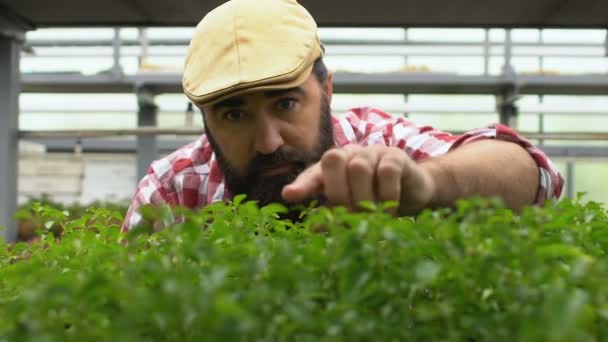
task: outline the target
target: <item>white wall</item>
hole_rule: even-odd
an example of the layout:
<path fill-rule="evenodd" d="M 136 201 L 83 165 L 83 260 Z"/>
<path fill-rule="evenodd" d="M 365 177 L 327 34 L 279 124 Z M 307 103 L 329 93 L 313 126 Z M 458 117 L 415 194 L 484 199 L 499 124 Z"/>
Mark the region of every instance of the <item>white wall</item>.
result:
<path fill-rule="evenodd" d="M 135 155 L 121 154 L 88 154 L 78 155 L 63 153 L 55 153 L 51 154 L 41 154 L 38 159 L 44 163 L 33 163 L 32 159 L 37 158 L 30 155 L 20 155 L 19 184 L 19 204 L 27 201 L 29 197 L 41 197 L 44 193 L 54 200 L 65 204 L 78 203 L 86 204 L 95 201 L 128 201 L 132 196 L 136 185 L 135 172 Z M 52 170 L 45 169 L 50 160 L 54 161 L 54 165 Z M 65 170 L 59 170 L 59 164 Z"/>

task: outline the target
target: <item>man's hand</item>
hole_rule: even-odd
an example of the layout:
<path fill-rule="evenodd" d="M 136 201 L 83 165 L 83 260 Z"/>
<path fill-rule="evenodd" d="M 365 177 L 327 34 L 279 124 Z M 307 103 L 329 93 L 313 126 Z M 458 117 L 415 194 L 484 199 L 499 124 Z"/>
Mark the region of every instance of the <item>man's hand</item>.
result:
<path fill-rule="evenodd" d="M 379 145 L 367 146 L 347 145 L 341 148 L 331 149 L 324 154 L 319 162 L 313 165 L 300 174 L 294 182 L 284 187 L 282 193 L 284 199 L 291 202 L 301 201 L 314 195 L 322 194 L 327 198 L 331 205 L 341 205 L 354 210 L 360 209 L 358 204 L 362 201 L 382 202 L 389 201 L 396 201 L 400 204 L 398 208 L 393 208 L 391 213 L 400 215 L 415 214 L 430 204 L 434 194 L 435 186 L 434 181 L 429 172 L 414 161 L 401 149 Z"/>
<path fill-rule="evenodd" d="M 366 147 L 351 145 L 327 151 L 318 163 L 305 170 L 295 181 L 283 188 L 282 197 L 288 201 L 298 201 L 303 200 L 315 194 L 323 194 L 334 205 L 343 205 L 356 210 L 358 202 L 367 200 L 377 202 L 392 200 L 399 201 L 399 207 L 395 214 L 404 215 L 416 214 L 424 208 L 430 208 L 451 206 L 459 199 L 475 196 L 489 197 L 500 196 L 510 209 L 519 210 L 523 207 L 534 203 L 539 186 L 539 168 L 530 154 L 523 148 L 512 142 L 488 139 L 464 145 L 439 157 L 428 158 L 418 163 L 409 158 L 405 152 L 400 149 L 378 145 Z"/>

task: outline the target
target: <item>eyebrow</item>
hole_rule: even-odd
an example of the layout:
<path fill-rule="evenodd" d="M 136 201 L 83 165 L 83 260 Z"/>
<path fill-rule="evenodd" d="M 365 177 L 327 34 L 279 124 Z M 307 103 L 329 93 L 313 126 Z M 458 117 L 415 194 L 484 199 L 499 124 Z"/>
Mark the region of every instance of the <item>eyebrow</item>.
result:
<path fill-rule="evenodd" d="M 212 110 L 215 111 L 219 109 L 224 107 L 229 108 L 235 108 L 239 107 L 244 106 L 246 102 L 245 101 L 242 97 L 235 97 L 237 98 L 232 98 L 221 101 L 213 105 L 212 106 Z"/>
<path fill-rule="evenodd" d="M 219 102 L 213 105 L 211 109 L 215 111 L 221 108 L 236 108 L 244 106 L 246 104 L 246 100 L 241 96 L 239 96 L 234 98 L 230 98 Z M 304 89 L 300 86 L 291 88 L 275 90 L 266 91 L 263 93 L 265 97 L 270 98 L 279 97 L 294 92 L 304 96 L 305 93 Z"/>

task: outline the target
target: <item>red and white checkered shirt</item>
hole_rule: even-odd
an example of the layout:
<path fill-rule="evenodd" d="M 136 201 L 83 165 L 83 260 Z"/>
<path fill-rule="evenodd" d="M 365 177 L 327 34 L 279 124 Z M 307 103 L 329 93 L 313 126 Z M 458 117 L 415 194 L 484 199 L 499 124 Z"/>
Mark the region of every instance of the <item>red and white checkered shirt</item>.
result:
<path fill-rule="evenodd" d="M 514 142 L 526 149 L 539 167 L 540 180 L 536 202 L 541 203 L 546 199 L 557 199 L 561 193 L 564 181 L 558 170 L 545 154 L 509 127 L 499 124 L 473 130 L 461 135 L 454 135 L 437 130 L 429 126 L 419 126 L 403 117 L 395 117 L 371 106 L 352 109 L 344 115 L 332 118 L 336 147 L 354 143 L 365 146 L 379 144 L 401 148 L 414 160 L 418 160 L 442 155 L 461 145 L 484 139 L 491 138 Z M 147 174 L 138 185 L 121 230 L 126 231 L 139 223 L 142 218 L 138 210 L 141 206 L 166 204 L 191 208 L 200 208 L 212 202 L 229 199 L 231 195 L 225 188 L 223 175 L 206 136 L 202 135 L 198 140 L 185 146 L 165 157 L 152 163 Z"/>

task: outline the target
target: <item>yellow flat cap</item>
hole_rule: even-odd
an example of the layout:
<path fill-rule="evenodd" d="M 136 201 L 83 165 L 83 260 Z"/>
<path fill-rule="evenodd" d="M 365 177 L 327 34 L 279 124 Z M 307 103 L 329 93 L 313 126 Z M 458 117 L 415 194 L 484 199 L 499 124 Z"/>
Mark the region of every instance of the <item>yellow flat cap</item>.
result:
<path fill-rule="evenodd" d="M 308 11 L 295 0 L 231 0 L 214 9 L 205 16 L 197 26 L 187 52 L 183 77 L 183 88 L 186 95 L 196 104 L 210 104 L 229 97 L 252 91 L 291 88 L 303 83 L 310 74 L 315 60 L 324 54 L 318 36 L 316 23 Z"/>

